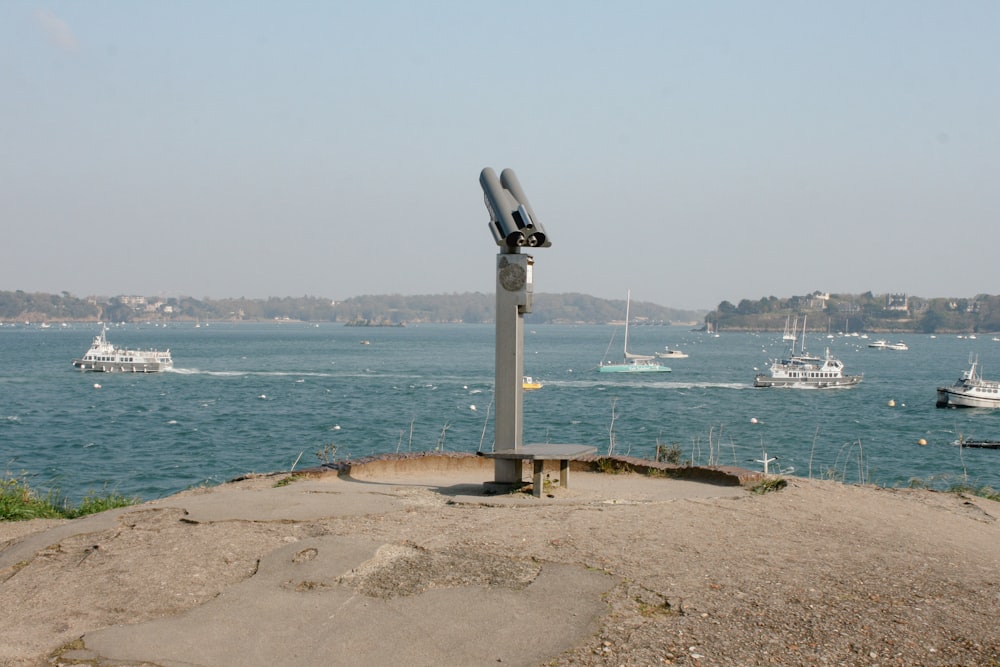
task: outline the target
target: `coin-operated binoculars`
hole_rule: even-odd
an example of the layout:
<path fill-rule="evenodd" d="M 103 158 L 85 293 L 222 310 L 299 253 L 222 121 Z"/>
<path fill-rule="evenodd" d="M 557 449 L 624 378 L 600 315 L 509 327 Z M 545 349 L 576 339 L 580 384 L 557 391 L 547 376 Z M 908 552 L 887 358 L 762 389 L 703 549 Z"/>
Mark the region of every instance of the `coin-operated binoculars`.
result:
<path fill-rule="evenodd" d="M 484 192 L 484 200 L 491 217 L 489 226 L 496 242 L 501 248 L 501 252 L 509 252 L 516 253 L 520 247 L 550 247 L 551 243 L 544 229 L 538 221 L 514 172 L 509 168 L 502 171 L 499 180 L 492 168 L 484 168 L 480 176 L 480 183 Z"/>
<path fill-rule="evenodd" d="M 533 287 L 533 257 L 520 252 L 521 248 L 550 247 L 551 242 L 536 216 L 513 171 L 505 168 L 498 179 L 493 169 L 484 168 L 479 178 L 490 217 L 489 226 L 493 237 L 500 249 L 496 266 L 495 438 L 493 451 L 485 454 L 495 460 L 495 486 L 516 487 L 522 484 L 523 462 L 531 462 L 533 467 L 532 483 L 534 496 L 541 497 L 544 484 L 543 474 L 545 462 L 559 462 L 559 487 L 568 488 L 569 462 L 594 454 L 596 447 L 586 445 L 545 443 L 524 445 L 522 441 L 523 427 L 523 384 L 524 370 L 523 333 L 524 315 L 531 312 Z"/>
<path fill-rule="evenodd" d="M 533 287 L 533 256 L 519 253 L 521 248 L 549 247 L 552 243 L 536 216 L 514 172 L 505 168 L 498 179 L 492 168 L 484 168 L 479 176 L 485 203 L 490 215 L 489 229 L 500 250 L 496 266 L 495 437 L 494 452 L 517 452 L 522 449 L 523 389 L 524 363 L 523 340 L 524 315 L 531 312 Z M 495 482 L 502 484 L 520 484 L 522 477 L 522 458 L 495 458 Z"/>

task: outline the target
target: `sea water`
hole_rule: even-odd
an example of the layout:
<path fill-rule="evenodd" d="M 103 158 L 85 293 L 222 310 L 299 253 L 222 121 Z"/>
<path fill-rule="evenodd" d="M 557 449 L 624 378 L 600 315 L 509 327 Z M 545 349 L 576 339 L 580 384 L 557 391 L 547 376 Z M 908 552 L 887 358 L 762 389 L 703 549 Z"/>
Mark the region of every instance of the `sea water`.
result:
<path fill-rule="evenodd" d="M 118 493 L 150 500 L 198 485 L 221 483 L 240 475 L 311 467 L 327 460 L 400 452 L 491 450 L 493 437 L 494 328 L 489 325 L 420 325 L 360 328 L 327 323 L 130 324 L 109 328 L 108 339 L 119 347 L 171 349 L 175 369 L 159 374 L 84 373 L 72 368 L 70 359 L 82 355 L 100 328 L 95 324 L 0 326 L 0 460 L 7 474 L 23 476 L 39 491 L 52 489 L 74 502 L 88 493 Z M 936 386 L 953 383 L 976 354 L 985 378 L 1000 377 L 1000 343 L 989 337 L 902 335 L 910 351 L 874 350 L 861 337 L 809 334 L 806 349 L 820 356 L 827 346 L 851 374 L 864 373 L 864 381 L 854 388 L 819 390 L 753 388 L 753 375 L 786 350 L 780 333 L 692 332 L 683 327 L 643 326 L 630 328 L 630 351 L 650 354 L 667 346 L 688 352 L 690 358 L 668 360 L 672 373 L 610 374 L 595 371 L 601 360 L 622 357 L 622 332 L 611 326 L 526 325 L 524 341 L 526 373 L 545 385 L 524 395 L 524 443 L 587 443 L 602 453 L 652 458 L 658 444 L 677 448 L 683 461 L 762 470 L 765 457 L 772 472 L 892 486 L 918 482 L 941 489 L 959 483 L 1000 488 L 1000 450 L 962 449 L 951 444 L 959 437 L 1000 440 L 1000 411 L 935 408 Z"/>

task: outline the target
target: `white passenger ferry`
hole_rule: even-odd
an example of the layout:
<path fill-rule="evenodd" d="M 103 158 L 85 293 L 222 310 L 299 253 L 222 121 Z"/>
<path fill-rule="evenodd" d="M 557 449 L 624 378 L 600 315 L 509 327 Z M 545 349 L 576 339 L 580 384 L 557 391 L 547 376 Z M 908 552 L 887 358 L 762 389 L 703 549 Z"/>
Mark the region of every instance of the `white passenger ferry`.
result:
<path fill-rule="evenodd" d="M 82 357 L 72 361 L 73 366 L 83 371 L 104 372 L 130 372 L 149 373 L 162 371 L 174 367 L 169 349 L 165 351 L 153 350 L 135 350 L 119 348 L 106 340 L 106 326 L 102 325 L 101 333 L 95 337 L 89 349 Z"/>
<path fill-rule="evenodd" d="M 824 358 L 808 355 L 805 351 L 805 322 L 802 333 L 802 340 L 799 353 L 795 354 L 795 340 L 792 341 L 789 357 L 771 360 L 769 372 L 756 374 L 753 387 L 825 388 L 851 387 L 862 382 L 862 375 L 845 375 L 843 362 L 831 355 L 828 347 Z"/>
<path fill-rule="evenodd" d="M 755 376 L 754 387 L 828 388 L 847 387 L 859 384 L 864 376 L 858 375 L 845 375 L 843 362 L 831 356 L 828 348 L 823 358 L 801 354 L 782 359 L 777 359 L 772 362 L 768 373 L 760 373 Z"/>

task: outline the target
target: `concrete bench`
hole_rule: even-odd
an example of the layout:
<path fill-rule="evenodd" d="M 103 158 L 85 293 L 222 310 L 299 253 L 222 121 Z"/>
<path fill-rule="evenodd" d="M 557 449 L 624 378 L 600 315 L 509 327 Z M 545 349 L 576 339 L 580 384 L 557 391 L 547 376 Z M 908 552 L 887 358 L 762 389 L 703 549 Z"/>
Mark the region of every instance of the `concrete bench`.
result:
<path fill-rule="evenodd" d="M 597 448 L 592 446 L 567 444 L 533 444 L 521 446 L 519 449 L 501 450 L 480 454 L 488 458 L 533 462 L 533 495 L 540 498 L 542 494 L 544 462 L 552 460 L 559 461 L 560 473 L 560 488 L 568 488 L 568 481 L 569 461 L 591 455 L 596 454 Z"/>

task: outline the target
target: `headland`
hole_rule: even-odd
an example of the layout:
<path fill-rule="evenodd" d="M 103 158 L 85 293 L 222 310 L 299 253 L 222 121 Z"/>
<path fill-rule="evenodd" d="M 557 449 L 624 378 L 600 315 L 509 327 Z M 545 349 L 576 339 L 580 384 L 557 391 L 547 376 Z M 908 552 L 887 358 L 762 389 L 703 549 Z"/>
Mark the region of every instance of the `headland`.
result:
<path fill-rule="evenodd" d="M 574 462 L 568 488 L 548 487 L 540 499 L 527 492 L 487 494 L 493 463 L 471 454 L 386 457 L 296 473 L 257 475 L 71 521 L 0 523 L 0 664 L 5 665 L 435 665 L 787 665 L 826 664 L 985 665 L 1000 661 L 1000 526 L 1000 502 L 920 489 L 888 489 L 790 477 L 779 491 L 752 493 L 753 478 L 735 469 L 677 470 Z"/>

